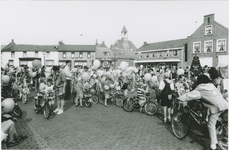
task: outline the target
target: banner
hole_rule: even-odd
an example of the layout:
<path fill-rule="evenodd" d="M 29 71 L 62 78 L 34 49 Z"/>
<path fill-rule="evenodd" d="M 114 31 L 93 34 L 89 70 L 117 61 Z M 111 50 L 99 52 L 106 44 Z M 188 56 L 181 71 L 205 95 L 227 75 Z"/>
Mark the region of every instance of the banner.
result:
<path fill-rule="evenodd" d="M 194 56 L 193 59 L 190 70 L 191 71 L 193 72 L 195 76 L 198 76 L 201 72 L 202 68 L 201 67 L 200 61 L 198 56 Z"/>

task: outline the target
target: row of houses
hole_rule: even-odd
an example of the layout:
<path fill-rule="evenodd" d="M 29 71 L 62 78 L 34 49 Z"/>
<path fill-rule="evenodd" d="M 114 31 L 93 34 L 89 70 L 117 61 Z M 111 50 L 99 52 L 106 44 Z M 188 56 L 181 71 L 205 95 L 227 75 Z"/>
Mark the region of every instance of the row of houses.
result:
<path fill-rule="evenodd" d="M 186 38 L 182 39 L 153 43 L 149 43 L 145 42 L 135 53 L 136 57 L 135 66 L 143 65 L 144 66 L 166 66 L 179 68 L 180 67 L 184 67 L 191 66 L 192 61 L 194 56 L 197 55 L 199 58 L 201 66 L 218 66 L 219 60 L 224 63 L 228 64 L 228 28 L 215 21 L 215 17 L 214 14 L 204 16 L 203 23 L 198 27 L 194 33 Z"/>
<path fill-rule="evenodd" d="M 16 44 L 13 40 L 6 46 L 1 49 L 1 64 L 3 68 L 8 62 L 9 65 L 18 66 L 23 66 L 28 65 L 26 66 L 32 67 L 32 61 L 36 59 L 40 60 L 45 67 L 51 67 L 54 65 L 65 65 L 66 61 L 71 61 L 71 69 L 79 66 L 83 67 L 84 66 L 93 67 L 93 61 L 96 59 L 100 60 L 103 67 L 118 67 L 122 61 L 126 62 L 131 66 L 133 66 L 133 62 L 135 59 L 134 51 L 137 50 L 136 46 L 130 41 L 128 40 L 126 27 L 124 26 L 121 32 L 121 39 L 118 39 L 109 49 L 103 41 L 100 45 L 96 39 L 96 44 L 92 45 L 75 45 L 65 44 L 62 40 L 56 45 L 38 45 Z"/>
<path fill-rule="evenodd" d="M 86 66 L 91 67 L 95 59 L 100 60 L 103 67 L 118 67 L 123 60 L 131 66 L 139 67 L 140 65 L 147 66 L 166 67 L 164 66 L 177 68 L 182 67 L 184 68 L 191 65 L 193 57 L 196 55 L 199 57 L 201 65 L 217 66 L 220 58 L 221 61 L 228 62 L 228 28 L 215 21 L 215 14 L 205 15 L 204 17 L 202 25 L 191 35 L 186 38 L 182 39 L 158 42 L 156 43 L 150 43 L 144 42 L 142 46 L 137 49 L 135 45 L 128 39 L 128 32 L 125 26 L 123 28 L 121 32 L 121 39 L 118 39 L 114 44 L 109 47 L 107 47 L 103 41 L 100 45 L 96 39 L 96 44 L 92 45 L 71 45 L 63 43 L 63 41 L 59 41 L 58 45 L 27 45 L 15 44 L 13 40 L 1 50 L 2 58 L 2 66 L 5 66 L 8 62 L 10 65 L 19 66 L 26 65 L 31 66 L 34 59 L 40 59 L 43 65 L 50 67 L 54 65 L 64 65 L 67 59 L 71 61 L 72 68 L 79 66 Z"/>

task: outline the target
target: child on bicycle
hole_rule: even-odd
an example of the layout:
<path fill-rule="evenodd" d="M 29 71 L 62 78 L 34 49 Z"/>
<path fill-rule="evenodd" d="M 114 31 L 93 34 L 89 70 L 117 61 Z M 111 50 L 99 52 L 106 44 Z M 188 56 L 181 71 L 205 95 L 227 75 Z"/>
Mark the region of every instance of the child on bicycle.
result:
<path fill-rule="evenodd" d="M 54 95 L 54 86 L 52 84 L 52 79 L 48 79 L 47 82 L 47 86 L 45 88 L 45 99 L 48 97 L 54 97 L 55 93 Z M 54 101 L 51 102 L 54 103 Z"/>

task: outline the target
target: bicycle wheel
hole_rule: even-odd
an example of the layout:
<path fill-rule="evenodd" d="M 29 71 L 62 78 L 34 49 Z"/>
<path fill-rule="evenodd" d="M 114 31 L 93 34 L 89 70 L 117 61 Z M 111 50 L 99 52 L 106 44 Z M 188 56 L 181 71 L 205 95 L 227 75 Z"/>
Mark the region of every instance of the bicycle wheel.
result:
<path fill-rule="evenodd" d="M 15 105 L 13 111 L 13 112 L 16 116 L 21 118 L 22 116 L 22 111 L 20 107 L 18 106 L 20 105 Z"/>
<path fill-rule="evenodd" d="M 157 104 L 154 102 L 151 101 L 147 102 L 144 106 L 144 111 L 145 111 L 147 115 L 154 116 L 152 115 L 156 114 L 158 107 L 157 109 Z"/>
<path fill-rule="evenodd" d="M 48 102 L 46 102 L 43 109 L 43 114 L 45 119 L 48 119 L 50 117 L 51 111 L 50 106 Z"/>
<path fill-rule="evenodd" d="M 180 139 L 180 140 L 185 138 L 188 134 L 190 127 L 189 119 L 187 115 L 186 115 L 182 112 L 177 112 L 173 115 L 171 125 L 172 123 L 172 128 L 173 134 L 174 134 L 176 138 Z"/>
<path fill-rule="evenodd" d="M 124 95 L 118 94 L 117 96 L 116 94 L 115 100 L 115 104 L 119 107 L 123 107 L 123 102 L 125 99 Z"/>
<path fill-rule="evenodd" d="M 217 138 L 219 147 L 223 150 L 228 150 L 228 123 L 224 124 L 220 124 L 216 129 Z"/>
<path fill-rule="evenodd" d="M 86 107 L 90 107 L 91 105 L 91 101 L 90 103 L 89 98 L 85 98 L 84 101 L 85 101 L 85 105 Z"/>
<path fill-rule="evenodd" d="M 22 94 L 22 103 L 24 103 L 24 105 L 27 101 L 27 94 Z"/>
<path fill-rule="evenodd" d="M 101 92 L 101 96 L 100 94 L 98 98 L 99 102 L 100 103 L 104 105 L 105 101 L 105 98 L 103 94 Z"/>
<path fill-rule="evenodd" d="M 134 109 L 134 103 L 133 99 L 128 99 L 130 100 L 125 100 L 123 107 L 125 111 L 130 112 L 132 112 Z"/>
<path fill-rule="evenodd" d="M 91 98 L 93 103 L 96 104 L 97 104 L 99 100 L 97 96 L 95 95 L 94 94 Z"/>

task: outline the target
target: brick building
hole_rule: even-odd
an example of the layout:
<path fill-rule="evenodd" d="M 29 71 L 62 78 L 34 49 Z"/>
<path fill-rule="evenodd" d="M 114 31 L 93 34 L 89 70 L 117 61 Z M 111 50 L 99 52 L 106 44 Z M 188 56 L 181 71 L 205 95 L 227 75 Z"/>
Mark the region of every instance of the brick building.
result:
<path fill-rule="evenodd" d="M 187 55 L 189 59 L 188 60 L 186 65 L 190 65 L 192 63 L 192 59 L 195 54 L 199 57 L 201 65 L 202 66 L 206 65 L 211 66 L 217 66 L 218 64 L 218 59 L 220 56 L 222 61 L 227 61 L 228 63 L 228 28 L 215 21 L 215 17 L 214 14 L 212 14 L 204 16 L 204 21 L 200 27 L 190 36 L 188 36 L 188 48 Z"/>

